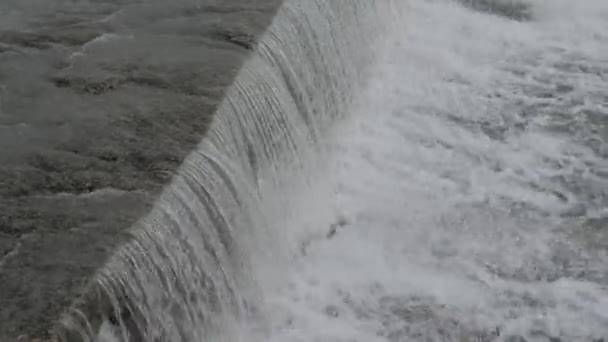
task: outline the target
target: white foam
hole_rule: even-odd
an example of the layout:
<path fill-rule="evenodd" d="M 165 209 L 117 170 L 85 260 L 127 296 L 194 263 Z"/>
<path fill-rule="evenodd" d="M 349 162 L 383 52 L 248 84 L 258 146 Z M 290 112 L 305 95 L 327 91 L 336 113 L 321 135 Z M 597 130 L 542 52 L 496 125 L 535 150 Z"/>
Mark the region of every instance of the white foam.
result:
<path fill-rule="evenodd" d="M 365 93 L 353 107 L 353 117 L 334 132 L 331 173 L 318 176 L 324 181 L 297 193 L 297 209 L 284 228 L 297 254 L 291 256 L 289 267 L 273 274 L 266 269 L 266 296 L 270 306 L 273 341 L 440 341 L 488 339 L 494 335 L 552 336 L 575 342 L 608 336 L 608 290 L 605 284 L 573 275 L 572 270 L 602 265 L 607 259 L 588 260 L 584 245 L 562 233 L 573 229 L 575 221 L 561 217 L 584 197 L 554 181 L 554 177 L 571 175 L 572 170 L 589 165 L 607 165 L 572 135 L 556 133 L 547 128 L 542 118 L 526 121 L 526 128 L 518 129 L 520 109 L 539 100 L 521 89 L 536 84 L 532 76 L 551 70 L 555 79 L 580 80 L 575 91 L 587 92 L 602 84 L 589 75 L 557 74 L 551 63 L 566 60 L 571 53 L 585 56 L 593 63 L 600 63 L 598 52 L 606 29 L 604 5 L 600 2 L 536 2 L 537 21 L 524 23 L 474 12 L 445 1 L 412 0 L 407 25 L 386 38 L 392 47 L 379 64 Z M 480 121 L 505 130 L 496 139 L 483 132 Z M 509 70 L 527 67 L 528 75 L 518 76 Z M 342 216 L 346 224 L 329 233 Z M 547 161 L 563 161 L 565 166 L 557 168 Z M 568 200 L 555 195 L 556 190 Z"/>

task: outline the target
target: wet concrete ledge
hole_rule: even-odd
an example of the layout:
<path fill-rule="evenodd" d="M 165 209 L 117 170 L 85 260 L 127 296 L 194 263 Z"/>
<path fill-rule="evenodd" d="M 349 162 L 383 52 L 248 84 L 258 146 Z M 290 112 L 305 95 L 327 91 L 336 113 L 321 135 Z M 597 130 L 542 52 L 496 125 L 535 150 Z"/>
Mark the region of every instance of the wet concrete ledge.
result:
<path fill-rule="evenodd" d="M 281 0 L 180 0 L 176 1 L 90 0 L 76 2 L 64 0 L 7 0 L 0 3 L 0 341 L 51 339 L 52 326 L 70 304 L 83 294 L 90 278 L 116 247 L 128 238 L 128 228 L 143 215 L 189 151 L 200 141 L 216 108 L 257 38 L 271 22 Z"/>

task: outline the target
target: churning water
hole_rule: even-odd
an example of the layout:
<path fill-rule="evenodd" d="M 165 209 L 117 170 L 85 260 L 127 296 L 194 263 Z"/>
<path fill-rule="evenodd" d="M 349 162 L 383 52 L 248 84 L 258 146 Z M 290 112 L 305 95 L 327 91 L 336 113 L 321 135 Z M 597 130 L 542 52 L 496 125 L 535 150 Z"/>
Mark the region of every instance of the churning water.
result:
<path fill-rule="evenodd" d="M 516 17 L 501 12 L 483 13 L 464 1 L 432 0 L 293 1 L 286 2 L 252 58 L 246 63 L 217 114 L 210 133 L 184 165 L 151 213 L 135 227 L 136 236 L 100 274 L 99 283 L 114 304 L 114 313 L 102 326 L 99 340 L 192 341 L 595 341 L 608 337 L 608 3 L 601 0 L 530 0 L 529 15 Z M 86 320 L 74 313 L 71 322 L 86 331 Z"/>

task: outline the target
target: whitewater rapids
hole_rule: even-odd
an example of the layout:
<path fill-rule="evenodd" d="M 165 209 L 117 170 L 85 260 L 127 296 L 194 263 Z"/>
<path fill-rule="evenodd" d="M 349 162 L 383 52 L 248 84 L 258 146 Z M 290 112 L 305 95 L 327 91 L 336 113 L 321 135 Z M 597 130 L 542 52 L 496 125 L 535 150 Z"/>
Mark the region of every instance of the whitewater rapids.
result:
<path fill-rule="evenodd" d="M 316 185 L 299 193 L 299 215 L 284 224 L 293 249 L 301 248 L 282 272 L 270 277 L 277 283 L 265 287 L 272 306 L 273 341 L 525 341 L 597 341 L 608 337 L 608 135 L 608 5 L 601 1 L 533 1 L 533 20 L 525 22 L 473 11 L 450 1 L 411 1 L 402 22 L 386 38 L 388 47 L 372 72 L 371 81 L 351 109 L 351 116 L 334 132 L 329 173 L 318 174 Z"/>

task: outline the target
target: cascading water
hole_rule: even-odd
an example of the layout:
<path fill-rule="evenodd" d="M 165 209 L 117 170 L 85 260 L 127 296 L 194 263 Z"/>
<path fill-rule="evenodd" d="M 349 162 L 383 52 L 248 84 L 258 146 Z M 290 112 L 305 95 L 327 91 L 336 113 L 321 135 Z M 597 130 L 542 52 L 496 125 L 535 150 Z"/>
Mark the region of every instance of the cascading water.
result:
<path fill-rule="evenodd" d="M 114 256 L 98 278 L 102 316 L 75 310 L 65 323 L 76 331 L 106 341 L 527 341 L 597 341 L 608 337 L 608 264 L 606 228 L 608 200 L 607 153 L 608 7 L 603 1 L 483 0 L 356 0 L 287 1 L 230 89 L 215 117 L 210 133 L 186 161 L 150 214 L 135 226 L 133 240 Z"/>
<path fill-rule="evenodd" d="M 393 16 L 399 5 L 393 1 L 286 1 L 251 57 L 244 65 L 215 115 L 209 132 L 198 148 L 187 159 L 168 187 L 164 190 L 152 211 L 134 226 L 132 240 L 117 252 L 100 272 L 87 308 L 97 305 L 98 309 L 75 308 L 63 321 L 66 331 L 76 339 L 120 341 L 230 341 L 238 339 L 248 321 L 253 321 L 264 310 L 259 298 L 257 274 L 251 264 L 265 258 L 281 258 L 281 232 L 272 230 L 273 225 L 292 208 L 290 190 L 310 180 L 308 169 L 322 165 L 319 148 L 327 131 L 344 115 L 374 59 L 376 40 L 387 24 L 383 20 Z"/>

